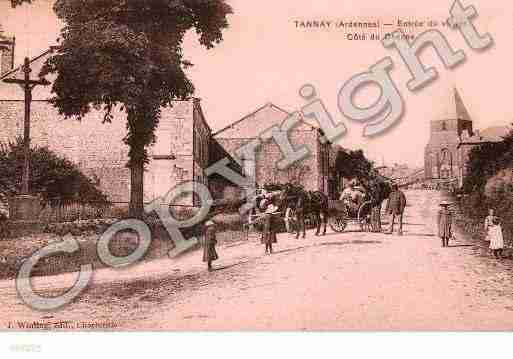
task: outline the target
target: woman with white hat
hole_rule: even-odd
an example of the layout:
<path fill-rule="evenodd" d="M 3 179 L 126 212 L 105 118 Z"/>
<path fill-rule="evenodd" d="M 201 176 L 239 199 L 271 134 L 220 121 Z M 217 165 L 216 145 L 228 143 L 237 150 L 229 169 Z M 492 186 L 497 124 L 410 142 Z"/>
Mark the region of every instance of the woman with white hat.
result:
<path fill-rule="evenodd" d="M 205 224 L 204 246 L 203 257 L 203 262 L 207 262 L 209 271 L 212 271 L 212 261 L 218 260 L 218 255 L 215 247 L 217 243 L 216 237 L 216 233 L 215 222 L 209 219 Z"/>
<path fill-rule="evenodd" d="M 438 234 L 442 241 L 442 247 L 447 247 L 449 240 L 452 236 L 452 213 L 448 208 L 450 204 L 446 201 L 441 201 L 440 206 L 442 207 L 438 213 Z"/>

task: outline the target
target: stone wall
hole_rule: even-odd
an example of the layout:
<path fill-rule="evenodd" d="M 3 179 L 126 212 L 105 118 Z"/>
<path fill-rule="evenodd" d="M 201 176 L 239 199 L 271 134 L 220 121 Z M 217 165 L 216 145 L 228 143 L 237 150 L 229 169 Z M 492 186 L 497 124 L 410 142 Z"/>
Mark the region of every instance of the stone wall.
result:
<path fill-rule="evenodd" d="M 211 137 L 212 135 L 210 128 L 205 120 L 198 98 L 194 101 L 193 114 L 194 127 L 193 132 L 193 144 L 194 142 L 193 153 L 194 160 L 193 175 L 194 181 L 202 184 L 208 188 L 209 186 L 209 181 L 207 176 L 205 175 L 204 170 L 209 166 Z M 200 205 L 198 198 L 194 198 L 194 205 Z"/>
<path fill-rule="evenodd" d="M 122 140 L 126 132 L 125 123 L 123 115 L 118 113 L 112 123 L 102 124 L 103 116 L 98 112 L 94 112 L 87 116 L 81 121 L 63 118 L 47 101 L 33 101 L 31 111 L 31 146 L 47 147 L 51 150 L 77 164 L 85 174 L 98 181 L 100 188 L 108 195 L 110 200 L 118 202 L 128 201 L 129 187 L 129 170 L 125 167 L 128 157 L 128 149 Z M 0 100 L 0 122 L 4 125 L 0 133 L 0 141 L 4 143 L 11 141 L 23 135 L 24 105 L 23 101 Z"/>
<path fill-rule="evenodd" d="M 256 151 L 256 162 L 255 166 L 256 174 L 256 182 L 260 185 L 274 183 L 287 183 L 292 182 L 302 184 L 307 190 L 318 190 L 320 182 L 320 160 L 321 153 L 319 149 L 319 135 L 317 130 L 307 125 L 302 125 L 293 130 L 289 134 L 290 142 L 297 148 L 305 144 L 311 154 L 287 170 L 280 170 L 277 165 L 283 155 L 278 145 L 272 139 L 262 144 Z M 244 139 L 238 138 L 217 138 L 217 141 L 225 148 L 227 152 L 235 156 L 236 150 L 252 140 L 251 138 Z M 239 157 L 238 161 L 243 161 Z"/>
<path fill-rule="evenodd" d="M 83 172 L 98 182 L 100 188 L 113 202 L 128 202 L 130 190 L 130 172 L 126 165 L 128 158 L 128 147 L 122 142 L 126 132 L 126 115 L 122 112 L 115 112 L 112 123 L 102 123 L 104 114 L 94 111 L 80 121 L 64 118 L 47 101 L 34 101 L 32 105 L 31 118 L 31 137 L 33 146 L 44 146 L 76 163 Z M 210 130 L 199 110 L 194 110 L 196 100 L 174 102 L 172 107 L 163 108 L 161 121 L 156 132 L 157 143 L 149 149 L 150 159 L 145 176 L 145 201 L 148 202 L 167 193 L 170 189 L 183 182 L 193 180 L 196 172 L 202 182 L 206 184 L 202 169 L 208 162 L 208 145 L 210 138 Z M 0 100 L 0 121 L 3 125 L 0 135 L 0 141 L 5 142 L 12 141 L 23 134 L 24 102 L 19 100 Z M 195 132 L 200 145 L 195 156 L 194 137 Z M 192 204 L 192 198 L 181 199 L 180 204 Z M 195 169 L 194 156 L 200 160 Z"/>

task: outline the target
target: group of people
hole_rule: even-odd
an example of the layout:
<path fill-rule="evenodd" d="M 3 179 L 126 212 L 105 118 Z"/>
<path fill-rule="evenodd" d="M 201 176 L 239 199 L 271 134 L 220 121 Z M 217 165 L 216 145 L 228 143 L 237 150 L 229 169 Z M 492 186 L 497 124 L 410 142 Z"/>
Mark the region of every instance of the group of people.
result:
<path fill-rule="evenodd" d="M 263 198 L 259 206 L 263 212 L 258 214 L 255 206 L 249 216 L 249 225 L 254 226 L 256 217 L 262 224 L 261 243 L 265 245 L 265 254 L 272 254 L 273 250 L 273 244 L 277 243 L 277 231 L 280 212 L 271 193 L 263 193 Z M 397 218 L 399 228 L 398 235 L 402 235 L 403 215 L 406 204 L 406 197 L 396 184 L 392 184 L 392 193 L 391 191 L 387 204 L 386 211 L 390 216 L 390 227 L 388 233 L 392 234 L 394 231 L 394 225 Z M 217 241 L 215 235 L 215 225 L 214 221 L 210 220 L 205 223 L 205 239 L 203 255 L 203 261 L 207 263 L 209 272 L 212 270 L 212 262 L 218 259 L 218 255 L 215 248 Z M 340 199 L 347 203 L 350 211 L 358 211 L 358 206 L 365 194 L 365 189 L 359 185 L 358 181 L 351 181 L 346 189 L 341 193 Z M 293 221 L 291 209 L 288 207 L 284 215 L 284 220 L 287 232 L 291 234 Z"/>
<path fill-rule="evenodd" d="M 406 197 L 403 191 L 400 190 L 398 185 L 394 183 L 391 187 L 391 193 L 389 194 L 385 212 L 390 216 L 390 227 L 385 233 L 390 234 L 394 234 L 394 226 L 397 219 L 399 228 L 397 234 L 402 236 L 403 232 L 402 228 L 403 224 L 403 216 L 406 205 Z M 361 186 L 357 180 L 354 180 L 349 182 L 347 187 L 342 192 L 339 199 L 345 204 L 350 216 L 355 217 L 357 216 L 359 208 L 365 200 L 366 192 L 365 188 Z"/>
<path fill-rule="evenodd" d="M 278 225 L 279 208 L 274 202 L 272 196 L 266 196 L 262 214 L 252 216 L 258 217 L 262 224 L 261 243 L 265 245 L 265 254 L 272 254 L 273 250 L 273 244 L 277 243 L 277 237 L 276 233 Z M 398 235 L 403 235 L 403 215 L 406 205 L 406 197 L 396 184 L 392 184 L 392 191 L 389 196 L 386 208 L 386 212 L 390 217 L 390 225 L 389 230 L 384 233 L 393 234 L 396 218 L 398 222 Z M 490 243 L 490 250 L 494 257 L 499 258 L 503 257 L 504 242 L 500 218 L 494 215 L 494 209 L 490 209 L 484 223 L 486 238 Z M 449 247 L 449 239 L 453 239 L 452 225 L 453 219 L 453 213 L 449 208 L 451 204 L 443 200 L 440 204 L 441 209 L 439 210 L 437 219 L 438 229 L 438 236 L 441 240 L 442 247 Z M 212 219 L 205 223 L 203 262 L 207 262 L 209 272 L 212 270 L 212 262 L 218 259 L 218 255 L 215 248 L 217 243 L 216 236 L 215 223 Z M 351 182 L 341 195 L 340 199 L 346 202 L 350 210 L 355 210 L 358 201 L 364 193 L 362 189 L 355 182 Z M 290 233 L 291 212 L 285 213 L 285 225 Z"/>
<path fill-rule="evenodd" d="M 485 240 L 490 241 L 489 248 L 492 254 L 496 258 L 503 258 L 504 241 L 502 228 L 500 218 L 494 215 L 494 209 L 489 209 L 489 213 L 484 222 L 484 228 L 486 236 Z M 453 215 L 451 210 L 449 209 L 450 203 L 443 201 L 439 204 L 441 208 L 438 213 L 438 235 L 442 242 L 442 247 L 448 247 L 449 240 L 453 238 L 452 227 L 452 219 Z"/>
<path fill-rule="evenodd" d="M 277 238 L 276 231 L 279 212 L 279 208 L 274 202 L 273 198 L 270 195 L 266 197 L 266 201 L 262 204 L 264 211 L 259 217 L 262 222 L 263 226 L 261 238 L 261 243 L 265 245 L 265 254 L 272 254 L 273 250 L 273 244 L 277 243 Z M 207 262 L 207 267 L 209 271 L 213 271 L 212 262 L 218 259 L 218 255 L 216 249 L 217 242 L 216 235 L 216 223 L 212 220 L 208 220 L 205 224 L 203 254 L 203 262 Z M 252 214 L 250 214 L 249 218 L 253 218 Z M 255 224 L 253 219 L 251 224 Z"/>

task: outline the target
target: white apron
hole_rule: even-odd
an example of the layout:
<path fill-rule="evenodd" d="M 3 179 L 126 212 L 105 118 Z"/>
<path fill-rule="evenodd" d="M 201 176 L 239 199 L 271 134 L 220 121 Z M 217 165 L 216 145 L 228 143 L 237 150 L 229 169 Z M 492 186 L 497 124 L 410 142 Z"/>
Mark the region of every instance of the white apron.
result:
<path fill-rule="evenodd" d="M 500 225 L 493 225 L 489 227 L 488 234 L 488 238 L 490 241 L 490 249 L 494 250 L 497 249 L 501 249 L 504 247 L 504 243 L 503 238 L 502 229 Z"/>

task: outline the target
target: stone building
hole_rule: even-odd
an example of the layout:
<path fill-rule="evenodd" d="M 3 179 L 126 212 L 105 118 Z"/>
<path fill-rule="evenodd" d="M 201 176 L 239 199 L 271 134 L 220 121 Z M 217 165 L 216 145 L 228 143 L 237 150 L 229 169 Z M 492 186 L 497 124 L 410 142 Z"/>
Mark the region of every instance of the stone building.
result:
<path fill-rule="evenodd" d="M 427 180 L 450 182 L 457 186 L 461 187 L 467 170 L 468 156 L 472 148 L 485 143 L 498 142 L 503 140 L 498 136 L 484 136 L 474 129 L 473 121 L 468 111 L 465 106 L 457 89 L 454 89 L 452 95 L 449 99 L 450 103 L 445 112 L 442 118 L 432 120 L 430 126 L 430 138 L 428 143 L 425 148 L 424 172 Z"/>
<path fill-rule="evenodd" d="M 335 152 L 332 146 L 328 144 L 322 144 L 320 140 L 321 134 L 318 128 L 303 121 L 289 133 L 289 138 L 292 145 L 296 147 L 304 145 L 310 150 L 310 156 L 300 161 L 289 169 L 283 170 L 278 169 L 277 164 L 282 157 L 282 152 L 274 140 L 270 140 L 260 145 L 256 152 L 255 175 L 257 185 L 274 184 L 295 183 L 303 185 L 306 190 L 319 190 L 328 194 L 338 192 L 338 186 L 333 180 L 336 176 L 329 176 L 334 165 Z M 236 150 L 258 137 L 266 130 L 275 125 L 280 125 L 291 114 L 270 102 L 226 127 L 216 132 L 213 136 L 229 154 L 235 155 Z M 243 159 L 235 156 L 239 163 L 243 164 Z M 221 196 L 218 190 L 216 196 Z"/>
<path fill-rule="evenodd" d="M 93 111 L 80 120 L 66 119 L 47 101 L 50 96 L 51 86 L 34 88 L 31 115 L 31 140 L 33 146 L 44 146 L 74 162 L 82 171 L 93 179 L 112 202 L 129 202 L 130 184 L 130 173 L 126 165 L 128 158 L 128 147 L 122 142 L 126 133 L 126 113 L 119 111 L 114 111 L 114 118 L 111 123 L 103 123 L 103 112 Z M 204 117 L 199 99 L 190 99 L 182 101 L 174 101 L 170 107 L 163 108 L 160 123 L 156 133 L 157 141 L 150 149 L 150 160 L 144 177 L 144 201 L 150 201 L 165 194 L 176 185 L 185 181 L 196 180 L 208 186 L 209 182 L 203 171 L 209 165 L 212 142 L 211 130 Z M 14 41 L 4 39 L 8 44 L 2 50 L 2 68 L 4 72 L 0 78 L 0 121 L 2 128 L 0 135 L 0 142 L 11 141 L 23 134 L 24 106 L 24 92 L 19 86 L 5 83 L 3 79 L 23 76 L 20 67 L 12 69 L 12 54 L 8 55 L 8 51 L 14 51 Z M 42 66 L 53 50 L 51 49 L 31 60 L 31 77 L 37 77 Z M 192 204 L 192 197 L 181 199 L 180 204 Z M 3 66 L 6 62 L 10 64 L 8 71 Z"/>

